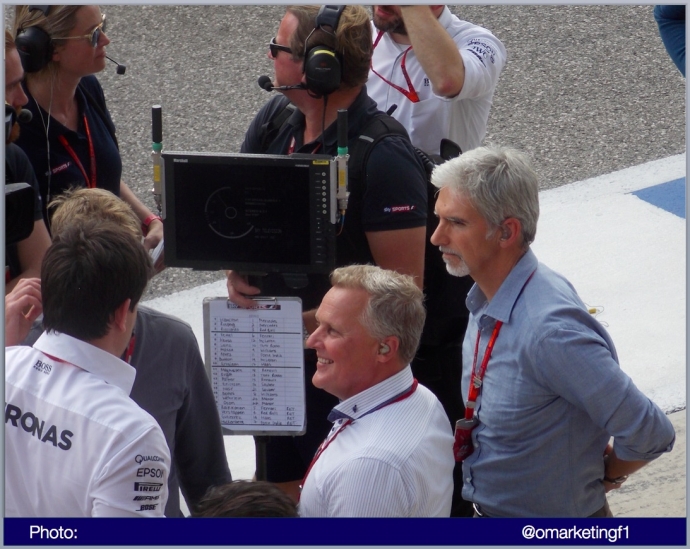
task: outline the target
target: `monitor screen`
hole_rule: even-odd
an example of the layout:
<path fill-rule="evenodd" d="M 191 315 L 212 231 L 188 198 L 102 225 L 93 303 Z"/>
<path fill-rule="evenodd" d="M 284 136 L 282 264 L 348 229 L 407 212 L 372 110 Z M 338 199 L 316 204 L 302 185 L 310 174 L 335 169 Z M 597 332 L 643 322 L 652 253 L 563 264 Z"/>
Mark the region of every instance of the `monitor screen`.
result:
<path fill-rule="evenodd" d="M 228 269 L 249 272 L 330 272 L 334 266 L 335 248 L 334 224 L 335 220 L 335 170 L 330 157 L 321 155 L 295 155 L 289 156 L 164 152 L 165 260 L 167 265 L 209 270 Z"/>

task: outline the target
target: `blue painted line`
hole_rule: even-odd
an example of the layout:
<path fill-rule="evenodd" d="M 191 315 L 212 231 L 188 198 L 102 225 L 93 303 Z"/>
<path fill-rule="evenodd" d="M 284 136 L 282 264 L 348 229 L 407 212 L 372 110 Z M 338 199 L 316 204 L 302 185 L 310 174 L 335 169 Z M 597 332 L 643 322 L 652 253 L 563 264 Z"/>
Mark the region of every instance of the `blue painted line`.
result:
<path fill-rule="evenodd" d="M 680 217 L 686 219 L 685 202 L 685 178 L 681 178 L 675 180 L 636 191 L 632 193 L 641 199 Z"/>

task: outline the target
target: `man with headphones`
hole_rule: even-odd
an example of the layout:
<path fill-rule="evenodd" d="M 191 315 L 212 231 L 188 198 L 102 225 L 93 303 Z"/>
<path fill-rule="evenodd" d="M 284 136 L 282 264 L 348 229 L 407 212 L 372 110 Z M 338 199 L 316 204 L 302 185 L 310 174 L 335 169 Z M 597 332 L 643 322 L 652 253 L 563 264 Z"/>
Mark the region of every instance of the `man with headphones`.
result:
<path fill-rule="evenodd" d="M 275 75 L 273 86 L 263 86 L 281 91 L 282 95 L 273 98 L 261 109 L 248 129 L 241 150 L 245 153 L 291 154 L 298 153 L 337 154 L 337 115 L 339 109 L 348 109 L 348 146 L 351 150 L 366 124 L 374 118 L 382 115 L 366 92 L 366 83 L 373 49 L 368 11 L 362 6 L 296 6 L 287 9 L 276 35 L 269 43 L 269 57 L 274 61 Z M 401 136 L 389 136 L 380 140 L 373 148 L 366 165 L 366 178 L 349 181 L 350 195 L 342 229 L 337 239 L 337 266 L 355 263 L 371 263 L 412 276 L 419 287 L 423 285 L 425 239 L 427 215 L 427 192 L 425 171 L 409 140 Z M 300 482 L 317 447 L 331 426 L 326 417 L 338 400 L 317 389 L 307 381 L 307 433 L 301 437 L 271 437 L 267 447 L 267 480 L 278 483 L 297 500 Z M 254 306 L 251 296 L 258 294 L 301 297 L 305 332 L 312 333 L 316 327 L 314 312 L 330 287 L 327 275 L 307 275 L 289 278 L 280 274 L 266 276 L 256 281 L 248 281 L 237 272 L 228 271 L 229 300 L 242 307 Z M 310 380 L 316 369 L 316 355 L 308 349 L 305 353 L 306 380 Z M 274 120 L 288 109 L 292 109 L 285 123 L 276 125 Z"/>
<path fill-rule="evenodd" d="M 443 409 L 437 398 L 414 378 L 409 364 L 416 351 L 425 320 L 424 296 L 411 277 L 369 265 L 354 265 L 337 269 L 331 275 L 332 287 L 325 296 L 316 313 L 318 326 L 305 343 L 317 353 L 318 365 L 313 384 L 341 400 L 328 417 L 334 425 L 314 457 L 305 476 L 299 506 L 301 517 L 449 517 L 451 505 L 453 457 L 452 452 L 453 438 Z"/>
<path fill-rule="evenodd" d="M 24 77 L 24 73 L 14 41 L 10 32 L 5 30 L 5 115 L 6 120 L 5 183 L 26 183 L 32 186 L 34 193 L 33 229 L 28 237 L 14 244 L 6 245 L 5 288 L 6 293 L 10 292 L 22 278 L 39 278 L 42 258 L 50 244 L 50 238 L 44 221 L 42 204 L 36 177 L 28 157 L 16 144 L 12 143 L 19 135 L 19 125 L 16 118 L 25 115 L 21 108 L 27 103 L 28 99 L 22 88 L 21 83 Z"/>

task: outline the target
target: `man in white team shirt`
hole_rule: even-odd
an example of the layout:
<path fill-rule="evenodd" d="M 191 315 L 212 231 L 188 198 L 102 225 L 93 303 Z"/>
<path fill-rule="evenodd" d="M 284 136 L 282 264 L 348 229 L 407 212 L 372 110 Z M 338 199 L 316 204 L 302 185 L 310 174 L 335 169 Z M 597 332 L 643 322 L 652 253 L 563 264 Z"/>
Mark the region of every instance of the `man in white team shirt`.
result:
<path fill-rule="evenodd" d="M 367 88 L 368 95 L 377 102 L 379 109 L 386 111 L 394 104 L 398 107 L 392 114 L 407 129 L 413 145 L 430 154 L 439 154 L 440 139 L 447 138 L 453 141 L 465 152 L 480 146 L 485 135 L 494 92 L 506 60 L 505 46 L 488 30 L 458 18 L 444 5 L 384 5 L 373 7 L 374 50 Z"/>
<path fill-rule="evenodd" d="M 32 347 L 6 347 L 5 391 L 5 516 L 36 517 L 147 517 L 162 516 L 168 495 L 167 486 L 170 456 L 164 436 L 156 421 L 128 397 L 136 374 L 134 368 L 119 359 L 129 345 L 136 316 L 137 305 L 146 287 L 152 267 L 150 259 L 143 247 L 132 235 L 114 223 L 95 220 L 65 230 L 55 237 L 43 260 L 41 271 L 41 289 L 45 331 Z"/>
<path fill-rule="evenodd" d="M 317 371 L 312 379 L 313 385 L 338 397 L 341 401 L 329 415 L 333 428 L 320 447 L 306 474 L 299 505 L 300 517 L 449 517 L 453 480 L 452 431 L 440 402 L 429 390 L 414 379 L 409 364 L 416 351 L 425 318 L 422 293 L 411 277 L 369 265 L 355 265 L 336 269 L 331 276 L 332 287 L 323 299 L 316 313 L 318 327 L 307 340 L 307 346 L 317 351 Z"/>

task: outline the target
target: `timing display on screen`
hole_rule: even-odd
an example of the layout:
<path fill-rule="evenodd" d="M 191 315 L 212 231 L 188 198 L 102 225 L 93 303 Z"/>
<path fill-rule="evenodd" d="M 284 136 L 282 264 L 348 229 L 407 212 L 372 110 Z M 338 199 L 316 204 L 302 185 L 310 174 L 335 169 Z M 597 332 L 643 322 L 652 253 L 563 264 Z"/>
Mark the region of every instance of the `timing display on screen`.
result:
<path fill-rule="evenodd" d="M 322 156 L 308 161 L 267 155 L 219 155 L 201 156 L 188 153 L 164 153 L 165 164 L 166 240 L 166 263 L 170 265 L 212 269 L 225 268 L 282 272 L 327 272 L 332 266 L 335 246 L 331 218 L 332 175 L 330 158 Z"/>

